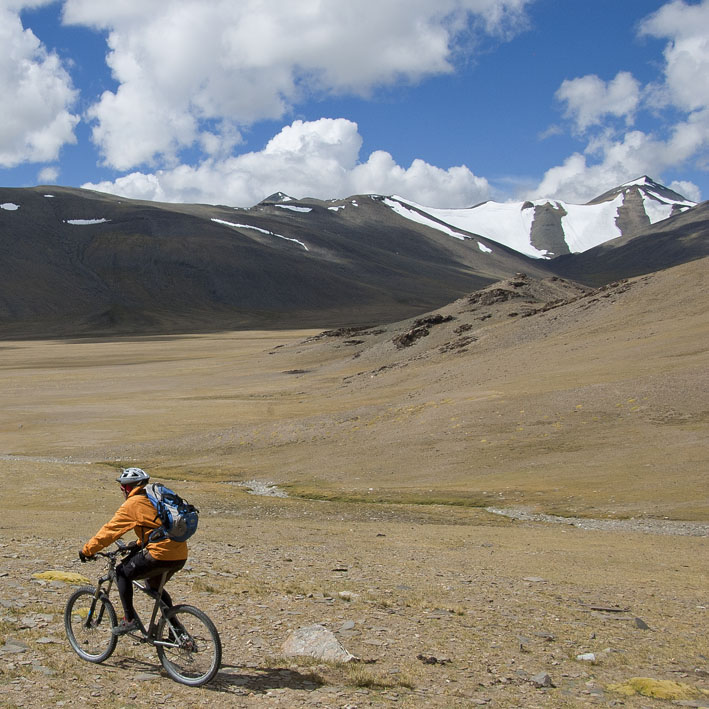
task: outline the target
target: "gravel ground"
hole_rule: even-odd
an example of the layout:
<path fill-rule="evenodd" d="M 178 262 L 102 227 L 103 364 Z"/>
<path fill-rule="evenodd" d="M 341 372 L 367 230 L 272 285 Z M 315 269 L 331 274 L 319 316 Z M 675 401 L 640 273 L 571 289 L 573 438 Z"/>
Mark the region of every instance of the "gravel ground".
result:
<path fill-rule="evenodd" d="M 574 517 L 565 517 L 536 513 L 520 508 L 507 508 L 503 509 L 489 507 L 486 511 L 521 521 L 543 522 L 569 525 L 588 530 L 619 531 L 638 532 L 648 534 L 678 536 L 709 537 L 709 523 L 653 519 L 594 519 Z"/>

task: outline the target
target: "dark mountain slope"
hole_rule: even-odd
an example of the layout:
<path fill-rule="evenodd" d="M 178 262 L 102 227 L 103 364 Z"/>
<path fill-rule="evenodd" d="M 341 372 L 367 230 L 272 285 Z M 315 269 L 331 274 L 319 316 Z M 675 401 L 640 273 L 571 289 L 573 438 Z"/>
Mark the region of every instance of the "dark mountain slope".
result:
<path fill-rule="evenodd" d="M 5 336 L 31 336 L 202 331 L 228 328 L 330 326 L 399 319 L 435 308 L 463 294 L 520 271 L 547 276 L 545 265 L 481 238 L 459 239 L 399 217 L 377 197 L 363 196 L 337 202 L 267 200 L 248 210 L 222 206 L 165 204 L 136 201 L 79 189 L 41 187 L 29 189 L 0 189 L 0 332 Z"/>

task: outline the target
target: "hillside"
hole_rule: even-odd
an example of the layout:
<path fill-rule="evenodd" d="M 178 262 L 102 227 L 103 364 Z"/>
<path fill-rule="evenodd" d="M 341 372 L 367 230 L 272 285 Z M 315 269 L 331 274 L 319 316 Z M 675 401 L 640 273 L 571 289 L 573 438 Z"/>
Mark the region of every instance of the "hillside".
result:
<path fill-rule="evenodd" d="M 385 328 L 328 333 L 290 350 L 279 349 L 272 357 L 294 372 L 300 389 L 316 393 L 324 380 L 332 386 L 308 403 L 309 417 L 269 422 L 258 432 L 242 425 L 190 442 L 196 450 L 210 450 L 209 458 L 230 441 L 246 441 L 250 460 L 280 482 L 292 482 L 297 489 L 387 498 L 407 492 L 409 496 L 427 498 L 433 481 L 434 493 L 450 499 L 499 499 L 504 505 L 523 504 L 565 514 L 708 516 L 706 488 L 706 400 L 709 331 L 708 260 L 587 291 L 569 283 L 518 278 L 469 295 L 434 313 Z"/>
<path fill-rule="evenodd" d="M 523 270 L 542 275 L 543 267 L 509 249 L 481 239 L 452 239 L 439 231 L 398 218 L 379 198 L 367 196 L 334 202 L 275 203 L 268 200 L 248 210 L 206 205 L 179 205 L 138 202 L 78 189 L 44 188 L 0 189 L 0 331 L 4 336 L 199 331 L 240 328 L 325 326 L 397 319 L 437 307 L 467 291 Z"/>

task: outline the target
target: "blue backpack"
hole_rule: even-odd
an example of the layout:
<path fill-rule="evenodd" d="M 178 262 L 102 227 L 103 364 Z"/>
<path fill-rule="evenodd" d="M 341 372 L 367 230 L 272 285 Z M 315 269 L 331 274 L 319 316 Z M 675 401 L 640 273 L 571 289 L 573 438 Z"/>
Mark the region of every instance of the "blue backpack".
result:
<path fill-rule="evenodd" d="M 151 483 L 145 486 L 146 495 L 156 510 L 156 521 L 160 520 L 161 526 L 152 531 L 148 538 L 148 542 L 155 542 L 166 538 L 180 542 L 184 541 L 193 535 L 197 528 L 198 522 L 198 512 L 197 508 L 185 501 L 177 493 L 160 483 Z"/>

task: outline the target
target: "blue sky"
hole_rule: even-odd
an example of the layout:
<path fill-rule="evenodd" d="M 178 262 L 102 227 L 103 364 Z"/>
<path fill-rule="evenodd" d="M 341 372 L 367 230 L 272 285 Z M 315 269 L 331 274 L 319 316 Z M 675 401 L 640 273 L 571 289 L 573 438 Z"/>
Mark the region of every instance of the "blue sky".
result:
<path fill-rule="evenodd" d="M 136 198 L 250 206 L 277 189 L 297 197 L 339 198 L 358 193 L 396 194 L 433 207 L 464 207 L 481 201 L 549 197 L 580 203 L 645 173 L 697 201 L 709 197 L 709 0 L 357 0 L 273 0 L 267 4 L 254 0 L 112 0 L 0 0 L 0 109 L 5 119 L 0 125 L 0 185 L 9 187 L 51 183 L 88 187 Z"/>

